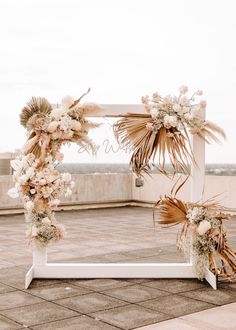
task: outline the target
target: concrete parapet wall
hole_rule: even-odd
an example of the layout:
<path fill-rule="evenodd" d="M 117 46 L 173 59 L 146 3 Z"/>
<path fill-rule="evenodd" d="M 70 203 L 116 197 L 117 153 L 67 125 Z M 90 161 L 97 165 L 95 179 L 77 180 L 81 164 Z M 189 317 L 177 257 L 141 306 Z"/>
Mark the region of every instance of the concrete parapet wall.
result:
<path fill-rule="evenodd" d="M 69 198 L 62 198 L 61 202 L 64 204 L 95 203 L 104 202 L 109 202 L 126 201 L 132 199 L 132 176 L 128 174 L 123 174 L 119 173 L 117 174 L 77 174 L 72 176 L 75 183 L 75 187 L 73 190 L 73 195 Z M 10 198 L 7 194 L 8 189 L 13 186 L 12 180 L 12 176 L 8 175 L 9 176 L 0 176 L 0 208 L 22 207 L 19 199 L 14 199 Z"/>
<path fill-rule="evenodd" d="M 147 202 L 156 202 L 159 198 L 162 195 L 170 193 L 172 187 L 174 182 L 159 174 L 155 174 L 151 177 L 145 177 L 144 186 L 140 187 L 135 187 L 135 177 L 129 173 L 125 174 L 121 173 L 113 173 L 111 174 L 79 174 L 73 175 L 73 179 L 75 182 L 75 186 L 71 198 L 67 199 L 66 198 L 62 199 L 62 203 L 68 205 L 116 202 L 124 202 L 133 200 Z M 205 199 L 221 194 L 218 198 L 224 206 L 234 209 L 236 209 L 236 176 L 205 176 Z M 0 209 L 16 208 L 23 207 L 18 199 L 11 199 L 7 194 L 8 189 L 13 186 L 11 175 L 2 175 L 0 178 Z M 182 189 L 179 194 L 178 197 L 188 201 L 190 200 L 190 179 Z"/>
<path fill-rule="evenodd" d="M 236 209 L 236 176 L 205 176 L 204 200 L 211 198 L 219 194 L 216 200 L 220 201 L 222 205 L 229 208 Z M 156 202 L 161 195 L 169 194 L 173 185 L 175 181 L 171 180 L 160 174 L 155 174 L 150 177 L 146 176 L 144 179 L 144 183 L 143 187 L 135 188 L 135 178 L 133 178 L 132 183 L 132 193 L 133 199 L 146 202 Z M 190 201 L 190 177 L 182 188 L 177 196 L 178 197 L 187 201 Z"/>

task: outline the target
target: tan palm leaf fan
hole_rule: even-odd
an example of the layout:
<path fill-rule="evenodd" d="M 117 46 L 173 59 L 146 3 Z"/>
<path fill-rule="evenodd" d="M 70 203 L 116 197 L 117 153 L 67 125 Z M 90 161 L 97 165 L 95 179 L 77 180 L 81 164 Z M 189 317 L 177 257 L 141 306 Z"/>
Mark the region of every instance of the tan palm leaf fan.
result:
<path fill-rule="evenodd" d="M 52 110 L 52 106 L 45 98 L 39 97 L 32 97 L 25 107 L 22 110 L 20 117 L 20 123 L 28 130 L 29 134 L 27 142 L 24 149 L 25 154 L 32 153 L 37 157 L 39 157 L 41 152 L 41 148 L 39 145 L 39 136 L 38 131 L 40 131 L 43 124 L 46 123 L 48 116 Z"/>
<path fill-rule="evenodd" d="M 207 266 L 220 280 L 236 280 L 236 252 L 228 244 L 226 231 L 224 227 L 224 222 L 229 220 L 230 216 L 226 213 L 225 214 L 226 209 L 220 206 L 214 199 L 207 201 L 204 203 L 188 203 L 180 200 L 173 196 L 166 196 L 160 199 L 155 206 L 154 221 L 162 225 L 171 226 L 181 224 L 182 227 L 177 237 L 177 247 L 181 250 L 185 251 L 185 247 L 186 242 L 192 242 L 192 250 L 196 272 L 199 278 L 200 279 L 204 278 Z M 189 239 L 192 234 L 192 240 Z"/>
<path fill-rule="evenodd" d="M 195 161 L 191 146 L 191 142 L 189 133 L 196 134 L 208 143 L 212 141 L 219 142 L 218 136 L 225 138 L 224 131 L 216 125 L 203 119 L 202 113 L 204 112 L 206 104 L 204 100 L 199 103 L 195 103 L 195 97 L 203 93 L 197 90 L 189 100 L 185 95 L 187 91 L 187 86 L 180 86 L 180 94 L 178 97 L 167 96 L 163 98 L 157 93 L 153 94 L 152 100 L 148 96 L 141 98 L 147 112 L 146 114 L 133 114 L 129 113 L 125 115 L 114 124 L 114 132 L 118 142 L 123 147 L 129 147 L 132 151 L 130 165 L 135 173 L 140 176 L 143 171 L 148 172 L 151 164 L 155 163 L 159 170 L 166 175 L 169 175 L 166 165 L 169 160 L 173 173 L 182 172 L 189 175 L 190 163 Z"/>
<path fill-rule="evenodd" d="M 166 168 L 166 155 L 169 154 L 169 160 L 173 169 L 174 174 L 178 172 L 189 173 L 189 165 L 194 159 L 191 149 L 190 142 L 186 133 L 186 131 L 181 132 L 175 127 L 168 129 L 162 127 L 156 130 L 147 129 L 149 125 L 153 125 L 153 119 L 151 115 L 127 114 L 114 125 L 114 132 L 118 142 L 123 147 L 127 147 L 131 148 L 132 152 L 130 163 L 130 165 L 134 172 L 139 176 L 144 172 L 148 172 L 151 163 L 157 162 L 157 167 L 163 174 L 168 175 Z"/>

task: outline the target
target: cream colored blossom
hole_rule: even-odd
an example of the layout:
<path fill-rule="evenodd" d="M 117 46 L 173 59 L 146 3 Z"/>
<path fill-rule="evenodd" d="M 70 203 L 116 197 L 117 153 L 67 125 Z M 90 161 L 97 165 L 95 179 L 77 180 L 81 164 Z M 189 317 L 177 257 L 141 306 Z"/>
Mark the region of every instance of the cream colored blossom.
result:
<path fill-rule="evenodd" d="M 156 93 L 153 93 L 152 97 L 153 101 L 157 102 L 160 101 L 161 97 L 158 93 L 159 92 L 154 92 Z"/>
<path fill-rule="evenodd" d="M 43 186 L 44 184 L 45 186 L 47 182 L 46 179 L 42 178 L 44 179 L 40 179 L 39 184 Z"/>
<path fill-rule="evenodd" d="M 47 217 L 45 217 L 42 219 L 42 223 L 45 224 L 51 224 L 51 222 L 49 218 Z"/>
<path fill-rule="evenodd" d="M 60 162 L 61 161 L 65 158 L 64 157 L 63 153 L 58 152 L 56 155 L 55 159 Z"/>
<path fill-rule="evenodd" d="M 65 115 L 66 113 L 65 109 L 60 108 L 57 108 L 53 109 L 50 115 L 50 116 L 56 120 L 57 121 L 61 119 L 61 117 Z"/>
<path fill-rule="evenodd" d="M 69 183 L 71 181 L 71 177 L 72 178 L 70 173 L 63 173 L 62 176 L 63 181 L 66 181 L 64 182 Z"/>
<path fill-rule="evenodd" d="M 16 171 L 21 171 L 23 166 L 22 166 L 23 164 L 21 160 L 19 159 L 13 159 L 15 160 L 11 160 L 10 163 L 12 168 Z"/>
<path fill-rule="evenodd" d="M 50 122 L 50 123 L 47 128 L 47 131 L 50 133 L 52 133 L 56 131 L 59 125 L 59 122 L 57 121 L 54 121 Z"/>
<path fill-rule="evenodd" d="M 188 87 L 184 85 L 183 85 L 179 87 L 179 90 L 181 94 L 186 94 L 188 91 Z"/>
<path fill-rule="evenodd" d="M 49 204 L 51 206 L 58 206 L 60 202 L 60 200 L 58 199 L 54 199 L 50 201 Z"/>
<path fill-rule="evenodd" d="M 211 227 L 211 225 L 209 221 L 205 220 L 203 220 L 203 222 L 202 220 L 197 228 L 197 231 L 199 235 L 204 235 Z"/>
<path fill-rule="evenodd" d="M 29 202 L 26 202 L 25 206 L 26 210 L 31 211 L 33 209 L 34 205 L 35 204 L 31 201 L 27 201 Z"/>
<path fill-rule="evenodd" d="M 18 190 L 14 187 L 10 189 L 9 189 L 7 193 L 9 197 L 14 198 L 20 197 L 19 196 Z"/>
<path fill-rule="evenodd" d="M 194 93 L 199 96 L 202 96 L 203 95 L 203 91 L 199 89 L 199 90 L 196 91 L 198 92 Z"/>
<path fill-rule="evenodd" d="M 182 111 L 182 107 L 178 104 L 176 102 L 173 106 L 173 110 L 178 113 Z"/>
<path fill-rule="evenodd" d="M 76 120 L 72 120 L 71 123 L 71 129 L 78 131 L 80 131 L 82 126 L 81 127 L 81 123 L 80 122 Z"/>
<path fill-rule="evenodd" d="M 172 127 L 176 127 L 178 125 L 178 121 L 176 116 L 172 116 L 166 115 L 164 118 L 164 126 L 168 129 Z"/>

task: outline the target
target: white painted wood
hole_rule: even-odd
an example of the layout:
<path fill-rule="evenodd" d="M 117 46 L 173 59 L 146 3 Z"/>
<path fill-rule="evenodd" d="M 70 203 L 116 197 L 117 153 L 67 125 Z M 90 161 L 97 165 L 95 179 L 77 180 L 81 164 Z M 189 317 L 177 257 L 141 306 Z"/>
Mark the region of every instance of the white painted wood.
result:
<path fill-rule="evenodd" d="M 196 278 L 196 276 L 192 262 L 188 263 L 170 263 L 166 264 L 154 263 L 139 263 L 134 264 L 130 263 L 120 264 L 91 264 L 77 264 L 79 263 L 70 264 L 47 263 L 47 249 L 43 247 L 34 246 L 33 251 L 33 265 L 26 275 L 25 282 L 25 286 L 27 289 L 33 278 Z M 192 146 L 197 165 L 192 163 L 191 170 L 191 201 L 197 201 L 201 199 L 204 185 L 205 161 L 205 143 L 195 135 L 192 141 Z M 102 111 L 97 117 L 113 115 L 120 115 L 128 113 L 144 113 L 144 109 L 143 105 L 125 104 L 101 104 Z M 206 279 L 216 290 L 216 277 L 207 269 Z"/>
<path fill-rule="evenodd" d="M 205 141 L 195 134 L 192 137 L 192 149 L 195 160 L 191 165 L 191 200 L 192 202 L 196 202 L 200 201 L 203 197 L 205 180 Z M 205 118 L 205 114 L 203 112 L 203 118 Z"/>
<path fill-rule="evenodd" d="M 191 165 L 191 202 L 198 202 L 204 200 L 205 173 L 205 144 L 204 140 L 199 137 L 196 134 L 192 136 L 192 149 L 195 160 Z M 216 290 L 217 284 L 217 279 L 215 275 L 207 268 L 205 278 L 210 285 Z M 190 253 L 190 262 L 193 263 L 192 257 L 192 253 Z M 205 111 L 202 112 L 202 118 L 206 119 L 205 118 Z M 192 244 L 189 245 L 192 246 Z"/>
<path fill-rule="evenodd" d="M 33 265 L 34 267 L 41 266 L 45 266 L 47 263 L 47 251 L 46 247 L 42 247 L 35 244 L 33 247 Z"/>
<path fill-rule="evenodd" d="M 34 269 L 34 276 L 42 278 L 184 278 L 193 278 L 195 275 L 192 265 L 187 263 L 168 263 L 164 264 L 158 263 L 139 263 L 135 264 L 123 263 L 86 263 L 80 264 L 56 263 L 52 263 L 45 266 L 39 266 Z"/>
<path fill-rule="evenodd" d="M 208 283 L 212 286 L 212 288 L 216 290 L 217 288 L 217 277 L 208 269 L 206 270 L 206 274 L 205 278 Z"/>
<path fill-rule="evenodd" d="M 145 113 L 145 109 L 143 105 L 141 104 L 102 104 L 101 106 L 100 104 L 101 110 L 102 111 L 98 114 L 98 118 L 99 117 L 106 115 L 112 115 L 112 116 L 116 115 L 120 115 L 130 113 L 137 113 L 141 114 Z"/>
<path fill-rule="evenodd" d="M 26 272 L 25 281 L 25 288 L 26 290 L 29 286 L 34 277 L 34 266 L 31 266 L 31 267 L 27 273 Z"/>

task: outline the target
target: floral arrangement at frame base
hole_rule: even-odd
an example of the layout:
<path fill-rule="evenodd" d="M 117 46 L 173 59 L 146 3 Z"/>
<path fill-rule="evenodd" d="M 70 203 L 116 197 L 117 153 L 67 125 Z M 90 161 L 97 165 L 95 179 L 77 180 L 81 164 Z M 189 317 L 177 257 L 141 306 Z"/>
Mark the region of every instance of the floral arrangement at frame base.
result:
<path fill-rule="evenodd" d="M 61 173 L 56 170 L 57 165 L 63 160 L 63 155 L 60 151 L 61 146 L 73 142 L 88 150 L 95 150 L 93 143 L 88 136 L 89 130 L 100 125 L 91 122 L 86 119 L 86 115 L 96 115 L 100 110 L 98 105 L 90 103 L 80 103 L 81 99 L 90 91 L 90 89 L 77 100 L 74 100 L 71 96 L 67 96 L 62 99 L 60 107 L 53 109 L 50 103 L 44 98 L 40 98 L 33 97 L 23 109 L 20 115 L 21 124 L 27 129 L 28 138 L 21 154 L 14 160 L 10 162 L 13 169 L 13 179 L 15 186 L 8 191 L 8 195 L 13 198 L 20 197 L 24 205 L 26 221 L 29 225 L 27 236 L 32 240 L 45 246 L 50 242 L 57 241 L 63 238 L 65 233 L 63 226 L 57 223 L 54 210 L 60 202 L 60 198 L 63 194 L 66 198 L 71 195 L 74 184 L 70 173 Z"/>
<path fill-rule="evenodd" d="M 201 280 L 205 277 L 206 269 L 208 269 L 216 275 L 221 280 L 227 280 L 232 281 L 236 280 L 236 252 L 229 245 L 227 239 L 227 234 L 224 225 L 225 222 L 229 220 L 230 216 L 226 211 L 226 209 L 222 207 L 212 199 L 202 203 L 189 203 L 178 199 L 174 196 L 170 195 L 160 199 L 157 203 L 154 210 L 154 221 L 162 225 L 171 226 L 180 224 L 182 227 L 177 236 L 177 248 L 182 251 L 187 255 L 191 252 L 193 261 L 197 276 Z"/>
<path fill-rule="evenodd" d="M 154 93 L 151 99 L 149 96 L 141 97 L 147 113 L 142 114 L 128 114 L 121 116 L 123 117 L 114 124 L 114 132 L 118 142 L 122 147 L 129 148 L 133 151 L 130 162 L 131 169 L 139 176 L 144 172 L 148 173 L 150 169 L 150 165 L 156 162 L 157 167 L 164 175 L 169 175 L 166 165 L 166 156 L 168 155 L 171 166 L 173 170 L 173 174 L 180 172 L 189 175 L 189 171 L 190 163 L 195 161 L 191 146 L 190 134 L 196 134 L 207 143 L 213 141 L 220 142 L 217 136 L 225 138 L 225 134 L 223 130 L 213 123 L 204 119 L 204 113 L 206 106 L 206 100 L 197 101 L 197 98 L 204 93 L 200 90 L 196 91 L 191 97 L 187 97 L 188 88 L 182 85 L 179 89 L 179 96 L 174 96 L 168 95 L 162 98 L 158 93 Z"/>

